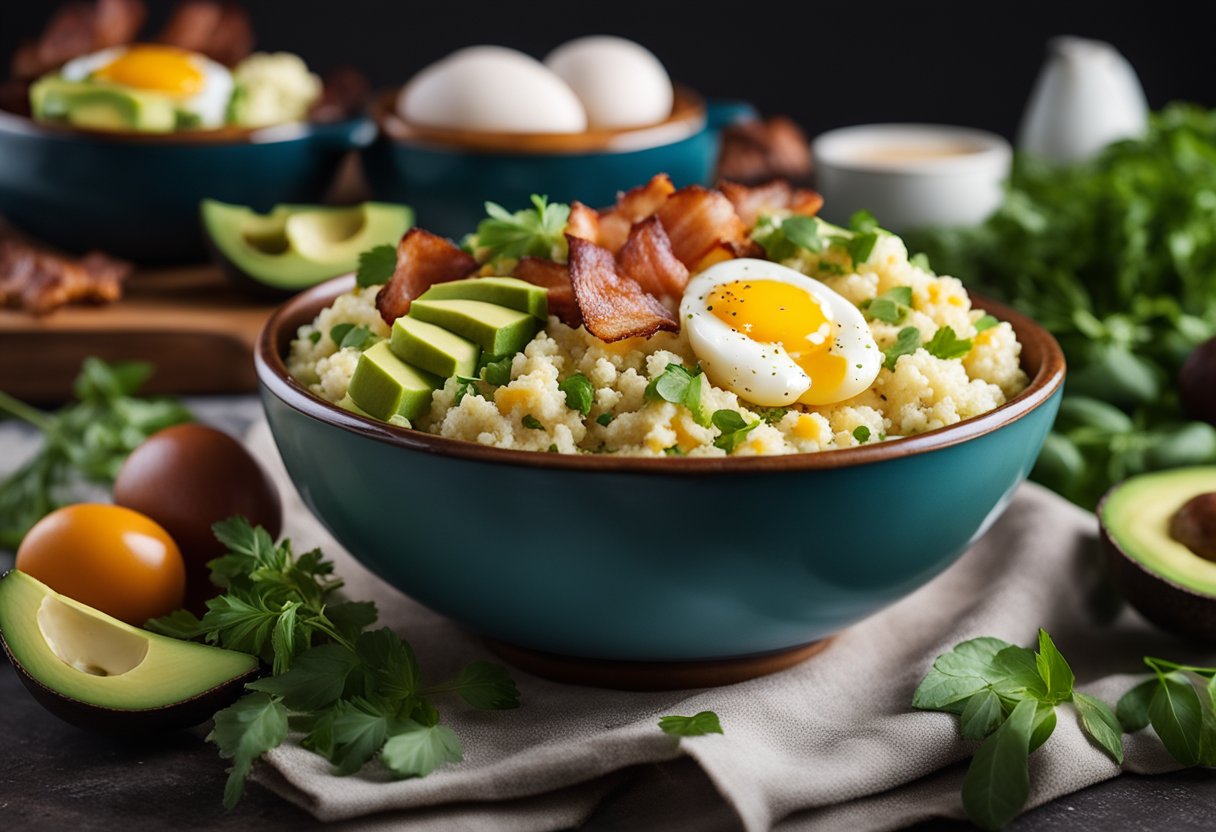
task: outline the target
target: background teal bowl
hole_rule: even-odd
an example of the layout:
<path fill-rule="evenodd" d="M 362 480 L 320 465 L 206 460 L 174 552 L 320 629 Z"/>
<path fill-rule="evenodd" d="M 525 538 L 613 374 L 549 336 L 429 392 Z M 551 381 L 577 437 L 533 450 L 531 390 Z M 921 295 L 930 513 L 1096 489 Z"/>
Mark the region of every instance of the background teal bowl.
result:
<path fill-rule="evenodd" d="M 1009 309 L 982 300 L 977 305 L 1012 323 L 1024 345 L 1023 364 L 1032 380 L 1028 390 L 992 413 L 925 435 L 829 453 L 760 458 L 657 460 L 505 451 L 392 427 L 347 413 L 316 398 L 289 378 L 280 357 L 297 327 L 354 284 L 341 277 L 290 300 L 270 321 L 258 345 L 257 368 L 266 416 L 289 472 L 305 501 L 338 541 L 378 575 L 422 603 L 483 635 L 517 646 L 571 657 L 639 661 L 681 661 L 734 658 L 793 648 L 827 637 L 915 590 L 949 565 L 994 522 L 1032 467 L 1058 407 L 1065 369 L 1059 347 L 1045 330 Z"/>
<path fill-rule="evenodd" d="M 144 263 L 190 262 L 206 257 L 199 217 L 199 200 L 208 197 L 267 210 L 280 202 L 314 202 L 323 198 L 343 158 L 349 151 L 365 146 L 374 138 L 375 126 L 366 118 L 325 125 L 287 125 L 226 138 L 190 137 L 187 133 L 165 136 L 111 135 L 41 126 L 27 118 L 0 112 L 0 214 L 15 226 L 56 247 L 76 253 L 95 249 Z"/>
<path fill-rule="evenodd" d="M 666 172 L 677 187 L 694 184 L 711 185 L 720 149 L 721 130 L 728 124 L 756 116 L 752 106 L 741 102 L 712 100 L 706 103 L 704 123 L 692 134 L 675 141 L 637 149 L 571 153 L 488 152 L 395 138 L 383 130 L 363 154 L 364 169 L 375 199 L 408 203 L 415 209 L 420 226 L 458 240 L 473 229 L 485 215 L 484 203 L 489 199 L 513 211 L 530 205 L 531 194 L 547 195 L 550 201 L 568 203 L 576 199 L 597 208 L 615 203 L 618 192 L 646 182 L 657 172 Z"/>

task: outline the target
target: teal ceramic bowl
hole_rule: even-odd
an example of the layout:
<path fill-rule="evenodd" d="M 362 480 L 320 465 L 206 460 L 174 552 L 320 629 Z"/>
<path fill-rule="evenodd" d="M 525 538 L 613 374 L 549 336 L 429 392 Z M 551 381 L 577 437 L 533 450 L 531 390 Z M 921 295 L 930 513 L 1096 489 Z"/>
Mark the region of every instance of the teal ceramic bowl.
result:
<path fill-rule="evenodd" d="M 673 662 L 732 659 L 790 650 L 825 638 L 914 591 L 947 567 L 994 522 L 1030 471 L 1056 414 L 1064 377 L 1064 358 L 1049 332 L 1009 308 L 977 299 L 977 305 L 1011 323 L 1023 345 L 1022 362 L 1031 382 L 1024 392 L 992 412 L 925 435 L 832 452 L 775 457 L 697 459 L 559 455 L 496 449 L 394 427 L 351 414 L 314 396 L 288 376 L 282 357 L 295 331 L 354 283 L 348 276 L 320 285 L 289 301 L 272 316 L 258 343 L 256 363 L 264 409 L 286 467 L 306 503 L 341 544 L 379 576 L 427 606 L 498 642 L 561 656 L 622 661 Z"/>
<path fill-rule="evenodd" d="M 363 152 L 363 164 L 376 199 L 407 202 L 415 208 L 421 226 L 458 240 L 485 217 L 484 201 L 494 201 L 513 211 L 528 206 L 531 194 L 544 194 L 552 201 L 569 203 L 576 198 L 594 207 L 613 204 L 618 192 L 646 182 L 656 171 L 667 172 L 677 187 L 693 184 L 712 185 L 723 126 L 756 116 L 751 105 L 730 101 L 705 101 L 686 89 L 678 88 L 671 118 L 659 124 L 631 130 L 593 131 L 577 134 L 520 134 L 422 128 L 405 123 L 394 112 L 395 95 L 382 96 L 372 110 L 380 129 L 378 139 Z"/>
<path fill-rule="evenodd" d="M 0 213 L 12 224 L 50 245 L 75 253 L 96 249 L 143 263 L 189 262 L 206 257 L 199 217 L 199 202 L 206 197 L 267 210 L 279 202 L 316 202 L 324 196 L 346 154 L 373 141 L 376 127 L 367 118 L 330 124 L 287 125 L 250 131 L 232 129 L 164 135 L 84 131 L 39 124 L 28 118 L 0 111 Z"/>

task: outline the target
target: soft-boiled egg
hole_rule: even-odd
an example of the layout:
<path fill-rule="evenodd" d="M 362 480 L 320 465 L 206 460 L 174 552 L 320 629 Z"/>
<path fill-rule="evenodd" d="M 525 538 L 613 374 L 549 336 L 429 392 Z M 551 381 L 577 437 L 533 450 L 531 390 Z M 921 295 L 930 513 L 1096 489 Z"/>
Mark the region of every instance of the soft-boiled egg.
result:
<path fill-rule="evenodd" d="M 534 58 L 516 50 L 495 46 L 476 46 L 459 50 L 420 71 L 403 89 L 398 100 L 398 113 L 411 124 L 440 128 L 520 133 L 578 133 L 587 128 L 586 114 L 577 96 L 564 81 Z"/>
<path fill-rule="evenodd" d="M 60 73 L 66 81 L 93 80 L 172 98 L 177 110 L 197 115 L 200 127 L 217 128 L 225 123 L 227 110 L 233 91 L 233 79 L 228 69 L 200 54 L 165 45 L 139 44 L 115 47 L 73 59 L 65 64 Z"/>
<path fill-rule="evenodd" d="M 663 65 L 653 53 L 635 42 L 619 37 L 599 35 L 579 38 L 561 45 L 545 58 L 544 64 L 565 81 L 583 103 L 590 127 L 600 129 L 624 129 L 659 123 L 671 115 L 673 103 L 673 85 Z"/>
<path fill-rule="evenodd" d="M 775 407 L 798 402 L 815 405 L 839 402 L 861 393 L 873 383 L 882 365 L 883 357 L 862 314 L 854 305 L 822 283 L 788 267 L 762 260 L 742 258 L 721 262 L 692 277 L 686 288 L 679 312 L 693 351 L 711 382 L 758 406 Z"/>

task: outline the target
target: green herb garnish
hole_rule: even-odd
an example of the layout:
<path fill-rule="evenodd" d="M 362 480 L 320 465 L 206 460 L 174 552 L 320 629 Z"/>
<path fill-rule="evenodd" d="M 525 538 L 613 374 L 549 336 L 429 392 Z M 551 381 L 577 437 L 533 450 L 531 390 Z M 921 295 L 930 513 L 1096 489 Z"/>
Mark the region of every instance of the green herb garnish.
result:
<path fill-rule="evenodd" d="M 910 265 L 918 268 L 932 276 L 937 276 L 931 267 L 929 257 L 925 252 L 920 252 L 911 256 L 909 260 Z"/>
<path fill-rule="evenodd" d="M 702 403 L 701 396 L 703 388 L 702 373 L 699 367 L 691 372 L 680 364 L 669 363 L 663 372 L 650 380 L 645 392 L 646 401 L 662 400 L 675 404 L 685 406 L 691 413 L 695 422 L 700 425 L 708 427 L 711 423 L 709 414 Z"/>
<path fill-rule="evenodd" d="M 384 244 L 365 251 L 359 255 L 358 266 L 356 273 L 356 284 L 360 287 L 366 287 L 384 284 L 390 280 L 396 269 L 397 261 L 397 249 L 394 245 Z"/>
<path fill-rule="evenodd" d="M 921 336 L 918 328 L 910 326 L 901 329 L 897 336 L 896 341 L 893 345 L 884 350 L 884 367 L 890 370 L 894 369 L 899 357 L 916 352 L 921 346 Z"/>
<path fill-rule="evenodd" d="M 1028 755 L 1048 739 L 1056 724 L 1055 707 L 1072 701 L 1082 728 L 1096 748 L 1119 764 L 1123 759 L 1121 731 L 1112 709 L 1098 699 L 1075 691 L 1073 672 L 1045 630 L 1039 630 L 1037 653 L 988 636 L 960 643 L 938 658 L 914 694 L 913 707 L 959 714 L 962 737 L 982 741 L 962 782 L 962 801 L 970 820 L 987 829 L 996 829 L 1008 823 L 1021 811 L 1029 793 Z"/>
<path fill-rule="evenodd" d="M 496 203 L 486 201 L 485 209 L 489 217 L 480 222 L 475 233 L 467 243 L 481 262 L 492 262 L 502 259 L 516 260 L 528 256 L 564 261 L 567 255 L 564 232 L 570 211 L 569 205 L 548 202 L 546 197 L 533 194 L 531 198 L 533 207 L 512 213 Z"/>
<path fill-rule="evenodd" d="M 972 344 L 971 339 L 959 339 L 951 326 L 943 326 L 936 331 L 934 335 L 924 346 L 927 352 L 940 359 L 947 359 L 960 358 L 965 355 L 971 350 Z"/>
<path fill-rule="evenodd" d="M 330 332 L 330 337 L 339 349 L 354 348 L 362 351 L 380 341 L 379 337 L 375 335 L 364 325 L 356 325 L 349 323 L 341 323 L 334 326 Z"/>
<path fill-rule="evenodd" d="M 501 357 L 491 357 L 487 358 L 483 356 L 480 371 L 481 378 L 488 383 L 495 386 L 502 386 L 510 383 L 512 366 L 514 355 L 509 355 Z"/>
<path fill-rule="evenodd" d="M 859 306 L 869 320 L 878 320 L 891 324 L 897 324 L 902 322 L 911 308 L 912 300 L 912 288 L 905 286 L 900 286 L 891 289 L 875 298 L 864 301 Z"/>
<path fill-rule="evenodd" d="M 479 380 L 475 378 L 460 376 L 455 376 L 457 383 L 454 401 L 454 405 L 460 405 L 465 396 L 470 394 L 479 395 L 480 391 L 478 385 Z"/>
<path fill-rule="evenodd" d="M 606 411 L 598 416 L 595 421 L 602 426 L 608 426 L 616 416 L 611 412 Z"/>
<path fill-rule="evenodd" d="M 290 727 L 303 733 L 302 746 L 330 760 L 337 775 L 352 774 L 376 756 L 393 777 L 423 777 L 442 764 L 462 759 L 461 742 L 441 721 L 429 697 L 453 692 L 474 708 L 498 709 L 518 707 L 519 691 L 504 669 L 489 662 L 474 662 L 447 682 L 426 686 L 410 645 L 388 628 L 369 630 L 378 617 L 373 603 L 335 600 L 332 595 L 342 584 L 318 549 L 296 556 L 288 540 L 275 544 L 266 530 L 238 517 L 215 524 L 215 535 L 230 551 L 210 564 L 213 581 L 226 592 L 207 602 L 208 611 L 201 620 L 184 610 L 147 623 L 150 630 L 178 638 L 203 638 L 209 643 L 257 655 L 272 668 L 272 675 L 247 684 L 248 695 L 216 714 L 208 741 L 217 744 L 222 758 L 232 760 L 223 802 L 230 808 L 239 801 L 253 761 L 285 741 Z"/>
<path fill-rule="evenodd" d="M 685 456 L 684 451 L 677 445 L 673 445 L 664 449 L 664 454 L 667 456 Z"/>
<path fill-rule="evenodd" d="M 871 432 L 867 425 L 859 425 L 851 432 L 856 441 L 863 444 L 869 441 L 871 436 Z"/>
<path fill-rule="evenodd" d="M 749 423 L 736 411 L 725 409 L 714 411 L 711 424 L 719 430 L 720 434 L 713 441 L 714 446 L 723 450 L 728 454 L 732 454 L 754 429 L 761 424 L 761 419 Z"/>
<path fill-rule="evenodd" d="M 70 501 L 74 485 L 80 480 L 109 486 L 128 455 L 149 436 L 166 427 L 192 420 L 190 412 L 178 402 L 163 398 L 139 398 L 136 394 L 154 371 L 149 363 L 108 363 L 96 358 L 87 358 L 73 387 L 77 401 L 53 413 L 45 413 L 0 391 L 0 414 L 7 414 L 31 424 L 43 434 L 43 447 L 27 462 L 0 482 L 0 549 L 15 550 L 28 530 L 41 518 Z"/>
<path fill-rule="evenodd" d="M 543 430 L 544 426 L 538 419 L 531 414 L 527 414 L 522 417 L 521 422 L 524 427 L 535 430 Z"/>
<path fill-rule="evenodd" d="M 693 737 L 702 736 L 714 733 L 720 734 L 724 733 L 717 714 L 712 711 L 703 711 L 691 716 L 682 716 L 674 715 L 661 717 L 658 724 L 660 729 L 665 733 L 679 737 Z"/>
<path fill-rule="evenodd" d="M 578 411 L 584 418 L 589 414 L 594 400 L 594 387 L 589 379 L 581 373 L 576 373 L 563 380 L 559 385 L 559 389 L 565 396 L 566 403 L 569 408 Z"/>
<path fill-rule="evenodd" d="M 1000 320 L 989 314 L 985 314 L 976 320 L 974 324 L 977 334 L 1000 324 Z"/>
<path fill-rule="evenodd" d="M 318 330 L 314 330 L 313 332 L 309 333 L 308 337 L 310 342 L 314 345 L 318 344 L 322 337 L 322 332 Z"/>
<path fill-rule="evenodd" d="M 823 251 L 827 243 L 826 238 L 821 234 L 819 221 L 810 217 L 796 215 L 781 219 L 770 217 L 761 217 L 752 233 L 752 239 L 764 249 L 768 259 L 776 261 L 786 260 L 797 255 L 800 249 L 817 253 Z"/>
<path fill-rule="evenodd" d="M 770 408 L 756 408 L 755 411 L 767 425 L 776 425 L 790 412 L 790 408 L 784 407 L 772 407 Z"/>
<path fill-rule="evenodd" d="M 1132 733 L 1151 725 L 1169 754 L 1182 765 L 1216 767 L 1216 668 L 1186 665 L 1154 657 L 1144 657 L 1144 663 L 1154 672 L 1154 677 L 1132 688 L 1118 701 L 1117 714 L 1123 729 Z"/>

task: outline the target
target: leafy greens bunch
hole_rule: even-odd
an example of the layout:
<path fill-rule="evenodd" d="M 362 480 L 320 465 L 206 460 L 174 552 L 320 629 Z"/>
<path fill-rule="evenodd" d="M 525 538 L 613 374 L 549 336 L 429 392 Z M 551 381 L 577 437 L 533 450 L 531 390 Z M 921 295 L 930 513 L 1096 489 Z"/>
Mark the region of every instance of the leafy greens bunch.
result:
<path fill-rule="evenodd" d="M 69 501 L 73 487 L 83 482 L 111 485 L 127 456 L 150 435 L 166 427 L 193 420 L 189 411 L 177 401 L 161 398 L 139 398 L 137 392 L 152 374 L 152 367 L 144 363 L 108 363 L 96 358 L 87 358 L 74 385 L 75 402 L 54 413 L 45 413 L 0 391 L 0 415 L 10 415 L 31 424 L 43 433 L 43 446 L 32 459 L 0 483 L 0 549 L 16 549 L 25 534 L 42 517 Z"/>
<path fill-rule="evenodd" d="M 1017 158 L 1003 205 L 983 226 L 967 229 L 942 229 L 908 235 L 909 245 L 924 250 L 938 270 L 981 282 L 989 293 L 1007 300 L 1045 326 L 1060 340 L 1070 366 L 1065 395 L 1085 400 L 1049 440 L 1034 477 L 1085 507 L 1092 507 L 1110 485 L 1128 475 L 1147 470 L 1216 461 L 1216 428 L 1186 420 L 1173 384 L 1181 364 L 1196 345 L 1216 334 L 1216 159 L 1216 112 L 1175 104 L 1152 116 L 1146 137 L 1113 144 L 1092 162 L 1060 168 L 1029 158 Z M 1089 403 L 1109 403 L 1122 417 Z"/>
<path fill-rule="evenodd" d="M 462 745 L 454 732 L 440 723 L 440 715 L 430 700 L 434 695 L 452 692 L 477 709 L 503 709 L 519 707 L 519 689 L 500 665 L 476 661 L 446 682 L 426 686 L 411 646 L 388 628 L 370 629 L 378 617 L 374 603 L 334 600 L 333 593 L 343 585 L 318 549 L 296 556 L 288 539 L 276 544 L 265 529 L 238 517 L 215 524 L 213 531 L 229 552 L 210 563 L 213 581 L 226 592 L 207 602 L 208 612 L 200 619 L 184 609 L 147 623 L 150 630 L 181 639 L 204 638 L 207 642 L 258 656 L 271 667 L 272 675 L 247 684 L 246 696 L 217 714 L 208 740 L 217 744 L 222 757 L 233 761 L 223 800 L 229 809 L 239 801 L 254 760 L 284 742 L 290 729 L 304 734 L 302 745 L 332 762 L 338 775 L 353 774 L 375 756 L 394 777 L 422 777 L 444 764 L 462 760 Z"/>
<path fill-rule="evenodd" d="M 913 707 L 959 714 L 961 735 L 966 739 L 982 740 L 963 781 L 962 800 L 969 819 L 987 829 L 997 829 L 1012 820 L 1022 809 L 1029 794 L 1029 755 L 1046 741 L 1057 726 L 1056 706 L 1071 702 L 1080 719 L 1081 727 L 1092 742 L 1118 764 L 1123 762 L 1122 730 L 1113 710 L 1104 702 L 1074 689 L 1074 673 L 1045 630 L 1039 630 L 1038 652 L 986 636 L 960 643 L 951 651 L 940 656 L 914 694 Z"/>
<path fill-rule="evenodd" d="M 1216 668 L 1185 665 L 1154 657 L 1145 657 L 1144 662 L 1154 673 L 1153 677 L 1133 688 L 1119 700 L 1116 712 L 1124 730 L 1132 734 L 1151 725 L 1168 752 L 1182 765 L 1216 767 Z"/>

